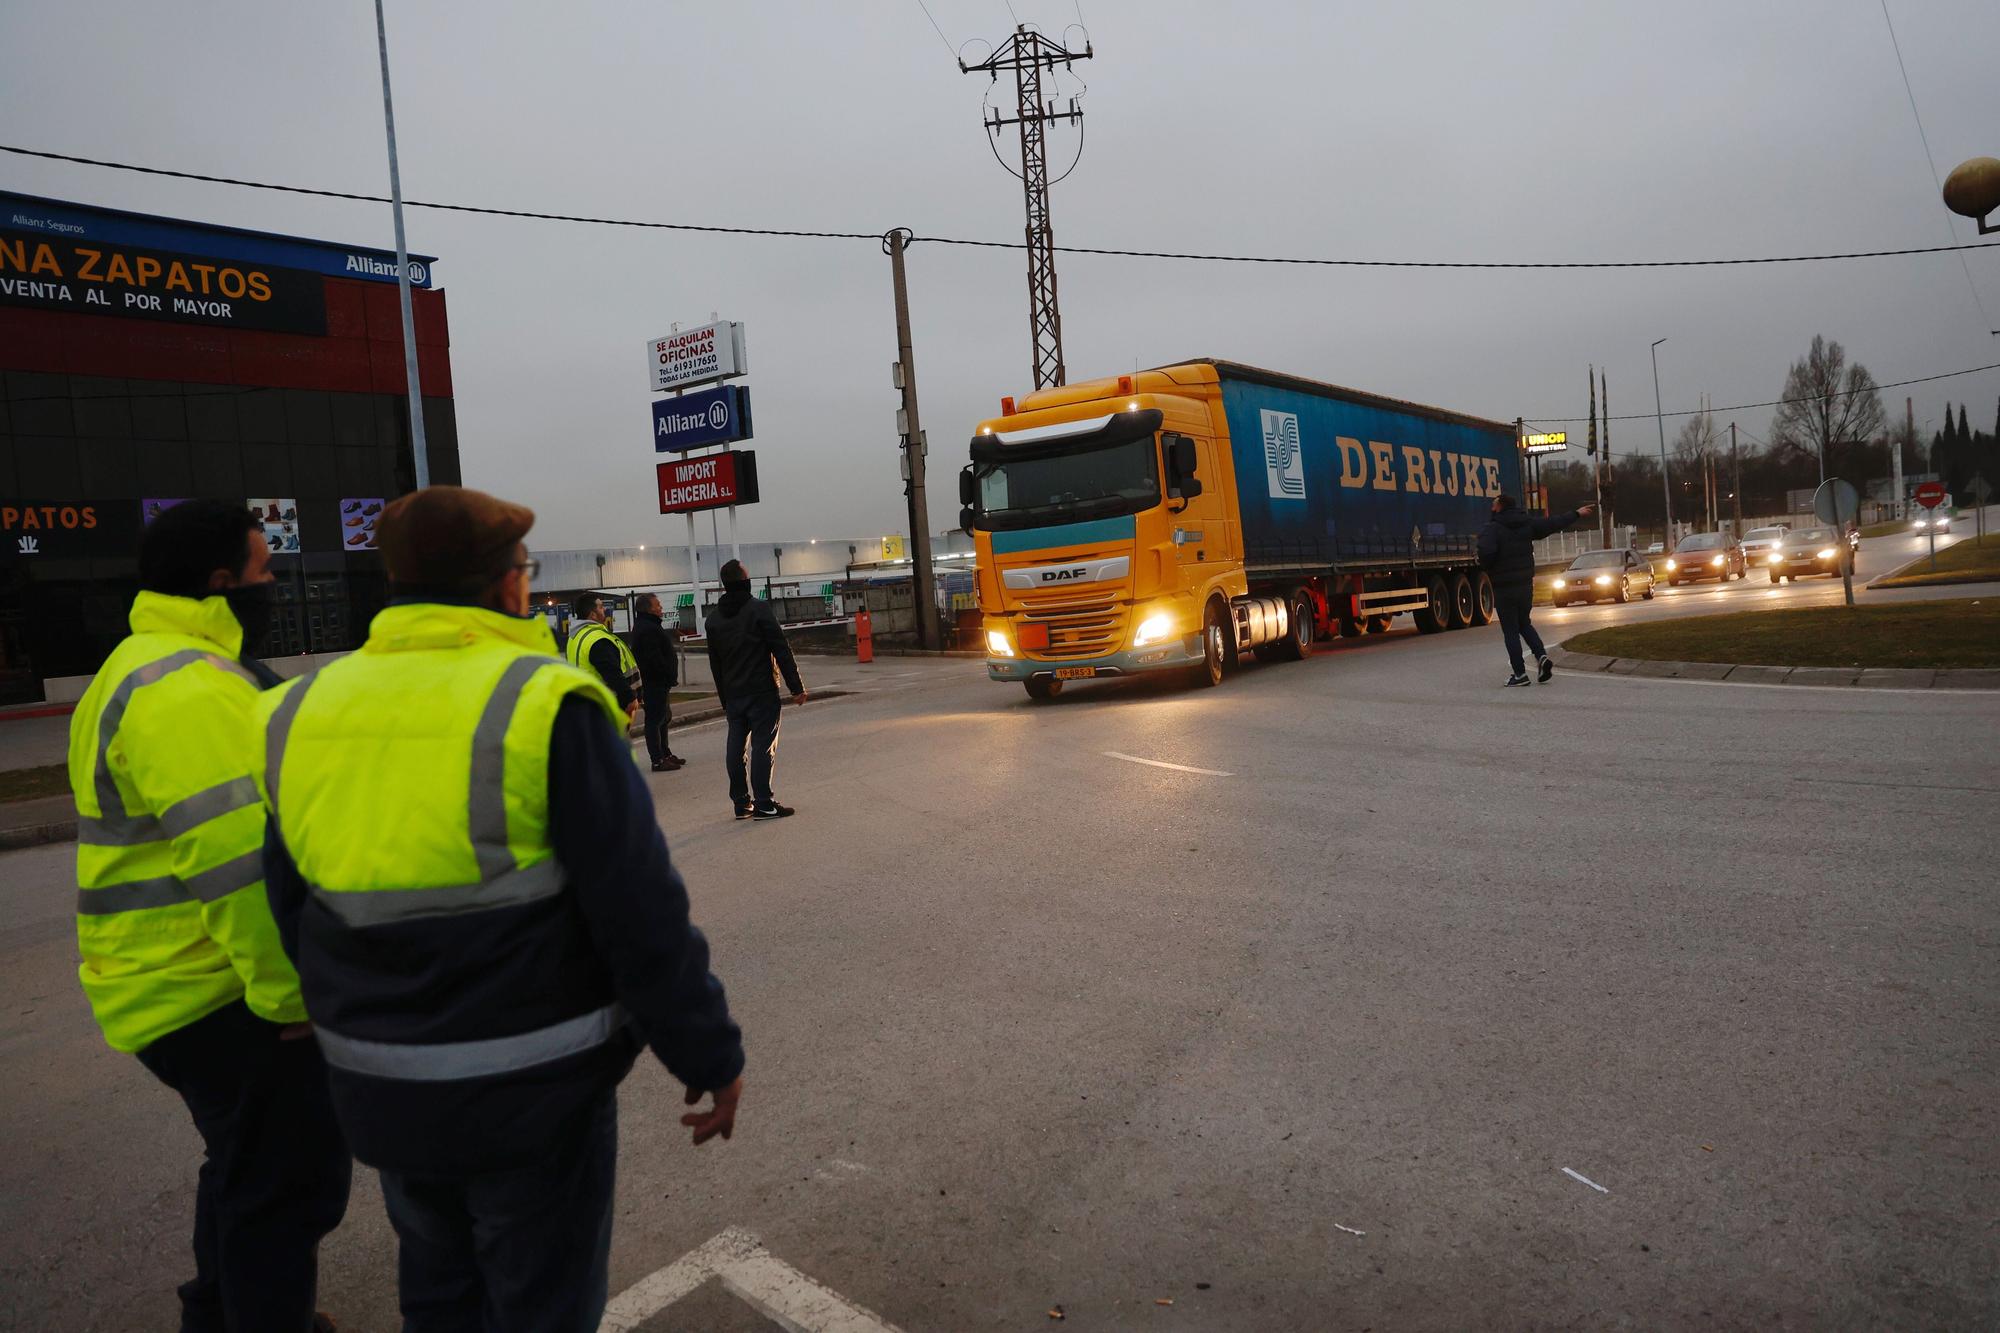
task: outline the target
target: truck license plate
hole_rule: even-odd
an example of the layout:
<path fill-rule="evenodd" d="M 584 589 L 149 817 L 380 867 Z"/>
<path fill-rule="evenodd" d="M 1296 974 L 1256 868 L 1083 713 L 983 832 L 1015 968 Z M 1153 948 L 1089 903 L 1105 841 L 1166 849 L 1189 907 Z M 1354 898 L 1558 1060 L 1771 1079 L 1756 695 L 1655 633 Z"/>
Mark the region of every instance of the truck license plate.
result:
<path fill-rule="evenodd" d="M 1094 677 L 1096 673 L 1096 668 L 1085 666 L 1083 667 L 1065 667 L 1056 669 L 1054 674 L 1057 679 L 1081 679 Z"/>

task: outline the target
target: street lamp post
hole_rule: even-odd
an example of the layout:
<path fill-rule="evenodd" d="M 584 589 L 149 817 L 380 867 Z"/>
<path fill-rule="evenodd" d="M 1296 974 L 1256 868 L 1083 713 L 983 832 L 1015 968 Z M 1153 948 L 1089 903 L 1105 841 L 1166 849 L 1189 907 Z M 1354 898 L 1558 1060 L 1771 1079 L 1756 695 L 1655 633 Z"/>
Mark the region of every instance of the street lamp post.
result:
<path fill-rule="evenodd" d="M 1670 553 L 1673 545 L 1672 536 L 1671 497 L 1664 432 L 1657 362 L 1657 347 L 1668 340 L 1664 337 L 1651 343 L 1652 365 L 1656 399 L 1656 426 L 1658 431 L 1663 493 L 1663 531 L 1662 551 Z"/>

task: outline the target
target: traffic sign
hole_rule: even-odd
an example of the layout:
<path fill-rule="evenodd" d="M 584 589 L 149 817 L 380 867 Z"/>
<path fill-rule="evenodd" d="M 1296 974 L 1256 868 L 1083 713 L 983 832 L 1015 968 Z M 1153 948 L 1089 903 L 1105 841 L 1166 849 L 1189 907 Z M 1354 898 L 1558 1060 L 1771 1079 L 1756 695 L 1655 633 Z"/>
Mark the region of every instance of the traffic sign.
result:
<path fill-rule="evenodd" d="M 1932 480 L 1921 483 L 1916 489 L 1914 495 L 1918 503 L 1928 509 L 1935 509 L 1946 499 L 1947 493 L 1945 486 L 1941 481 Z"/>
<path fill-rule="evenodd" d="M 1858 513 L 1859 495 L 1853 484 L 1841 478 L 1830 478 L 1820 484 L 1814 495 L 1814 512 L 1821 521 L 1830 524 L 1844 524 L 1854 519 Z"/>

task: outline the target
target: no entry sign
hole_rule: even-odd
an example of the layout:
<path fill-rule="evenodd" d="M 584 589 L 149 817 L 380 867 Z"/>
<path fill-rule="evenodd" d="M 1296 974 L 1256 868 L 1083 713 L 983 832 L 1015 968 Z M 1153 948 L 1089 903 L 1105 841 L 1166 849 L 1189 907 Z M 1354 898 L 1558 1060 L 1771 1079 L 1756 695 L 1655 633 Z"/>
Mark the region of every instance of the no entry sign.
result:
<path fill-rule="evenodd" d="M 1915 498 L 1919 504 L 1928 509 L 1937 508 L 1947 497 L 1947 489 L 1941 481 L 1932 480 L 1921 483 L 1915 490 Z"/>
<path fill-rule="evenodd" d="M 759 502 L 759 494 L 754 451 L 729 451 L 701 457 L 657 464 L 660 514 L 689 513 Z"/>

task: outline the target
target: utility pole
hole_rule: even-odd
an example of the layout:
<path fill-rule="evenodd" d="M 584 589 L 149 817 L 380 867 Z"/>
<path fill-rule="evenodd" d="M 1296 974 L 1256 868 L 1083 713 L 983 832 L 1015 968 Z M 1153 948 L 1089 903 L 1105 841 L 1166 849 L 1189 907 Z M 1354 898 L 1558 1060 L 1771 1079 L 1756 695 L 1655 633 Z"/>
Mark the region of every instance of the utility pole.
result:
<path fill-rule="evenodd" d="M 1608 523 L 1603 512 L 1602 482 L 1603 478 L 1602 461 L 1599 452 L 1599 441 L 1597 425 L 1597 394 L 1596 367 L 1590 366 L 1587 371 L 1590 404 L 1587 453 L 1593 473 L 1595 502 L 1598 511 L 1601 541 L 1599 549 L 1608 549 L 1610 544 Z"/>
<path fill-rule="evenodd" d="M 1076 53 L 1021 24 L 1012 37 L 983 62 L 969 65 L 960 60 L 961 72 L 987 72 L 996 84 L 1001 70 L 1013 70 L 1016 86 L 1016 116 L 1008 117 L 993 109 L 984 124 L 995 138 L 1004 126 L 1018 125 L 1021 143 L 1021 179 L 1024 192 L 1030 325 L 1035 388 L 1058 386 L 1066 382 L 1050 213 L 1045 126 L 1056 119 L 1079 125 L 1083 114 L 1075 98 L 1069 99 L 1066 111 L 1043 99 L 1042 72 L 1094 56 L 1088 38 L 1084 52 Z"/>
<path fill-rule="evenodd" d="M 1740 542 L 1742 538 L 1742 517 L 1740 467 L 1736 422 L 1730 423 L 1731 439 L 1732 485 L 1733 513 L 1733 537 Z"/>
<path fill-rule="evenodd" d="M 903 399 L 898 421 L 909 515 L 915 606 L 919 647 L 930 649 L 941 648 L 925 478 L 926 444 L 920 421 L 905 270 L 905 249 L 911 233 L 897 228 L 884 236 L 884 249 L 891 259 L 898 351 L 893 377 Z"/>
<path fill-rule="evenodd" d="M 1891 519 L 1901 519 L 1904 515 L 1904 503 L 1903 456 L 1904 440 L 1899 439 L 1892 444 L 1892 472 Z M 1915 436 L 1913 409 L 1913 398 L 1906 396 L 1906 423 L 1904 439 L 1914 442 Z"/>
<path fill-rule="evenodd" d="M 1608 398 L 1608 378 L 1605 371 L 1599 370 L 1599 377 L 1603 419 L 1601 442 L 1602 453 L 1600 461 L 1601 476 L 1599 486 L 1599 494 L 1601 500 L 1603 483 L 1607 479 L 1613 482 L 1615 499 L 1615 475 L 1612 471 L 1610 444 L 1610 418 Z M 1607 508 L 1600 507 L 1600 522 L 1605 546 L 1609 548 L 1613 526 L 1613 516 Z"/>
<path fill-rule="evenodd" d="M 1657 347 L 1668 339 L 1663 338 L 1652 343 L 1652 361 L 1656 395 L 1656 425 L 1658 432 L 1663 491 L 1663 552 L 1671 554 L 1674 548 L 1671 492 L 1667 461 L 1657 364 Z"/>
<path fill-rule="evenodd" d="M 416 489 L 429 486 L 429 468 L 422 410 L 422 399 L 413 320 L 413 306 L 405 231 L 382 0 L 375 0 L 375 7 L 389 165 L 409 415 Z"/>

